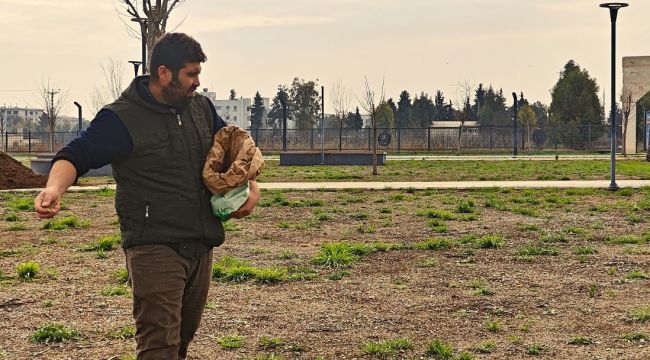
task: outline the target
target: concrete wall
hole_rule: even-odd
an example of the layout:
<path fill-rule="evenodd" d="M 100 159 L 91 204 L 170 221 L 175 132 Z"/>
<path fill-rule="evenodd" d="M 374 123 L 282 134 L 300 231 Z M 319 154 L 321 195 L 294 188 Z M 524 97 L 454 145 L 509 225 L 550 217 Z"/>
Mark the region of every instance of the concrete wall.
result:
<path fill-rule="evenodd" d="M 627 132 L 625 142 L 626 152 L 632 154 L 636 152 L 636 102 L 647 93 L 650 91 L 650 56 L 635 56 L 633 57 L 623 57 L 623 91 L 631 90 L 633 103 L 631 110 L 630 117 L 627 128 Z"/>

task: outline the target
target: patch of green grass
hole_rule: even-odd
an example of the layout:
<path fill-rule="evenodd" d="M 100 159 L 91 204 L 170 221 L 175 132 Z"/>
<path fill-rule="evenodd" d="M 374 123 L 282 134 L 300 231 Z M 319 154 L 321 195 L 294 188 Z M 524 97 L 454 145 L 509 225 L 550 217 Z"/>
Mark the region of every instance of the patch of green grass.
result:
<path fill-rule="evenodd" d="M 74 216 L 68 216 L 70 217 L 65 217 L 57 219 L 52 219 L 47 221 L 42 227 L 42 229 L 49 230 L 63 230 L 77 228 L 86 228 L 90 226 L 90 221 L 86 220 L 82 220 Z"/>
<path fill-rule="evenodd" d="M 258 347 L 268 350 L 276 349 L 284 347 L 287 343 L 285 339 L 277 337 L 273 337 L 263 336 L 258 340 Z"/>
<path fill-rule="evenodd" d="M 636 341 L 641 341 L 645 342 L 650 341 L 650 336 L 644 333 L 638 332 L 634 333 L 630 333 L 623 336 L 622 338 L 626 340 L 635 342 Z"/>
<path fill-rule="evenodd" d="M 368 342 L 362 346 L 362 353 L 365 355 L 370 355 L 382 357 L 390 356 L 395 355 L 400 352 L 413 349 L 413 344 L 409 339 L 403 338 L 395 338 L 397 339 L 388 340 L 377 342 Z"/>
<path fill-rule="evenodd" d="M 120 329 L 114 330 L 108 333 L 108 337 L 115 339 L 121 339 L 123 340 L 130 339 L 134 338 L 136 330 L 133 326 L 128 325 L 126 326 L 122 326 Z"/>
<path fill-rule="evenodd" d="M 469 282 L 468 287 L 472 288 L 474 290 L 473 294 L 479 296 L 490 296 L 496 294 L 490 289 L 489 289 L 487 284 L 484 280 L 480 279 L 474 279 Z"/>
<path fill-rule="evenodd" d="M 29 261 L 18 264 L 16 267 L 16 271 L 20 280 L 26 281 L 30 281 L 36 277 L 40 271 L 40 264 L 36 262 L 32 261 Z"/>
<path fill-rule="evenodd" d="M 538 225 L 534 224 L 521 224 L 523 225 L 518 225 L 517 228 L 522 231 L 540 231 L 541 229 Z"/>
<path fill-rule="evenodd" d="M 472 214 L 476 212 L 476 206 L 473 200 L 469 199 L 471 200 L 463 200 L 459 201 L 456 207 L 455 212 L 457 213 Z"/>
<path fill-rule="evenodd" d="M 285 260 L 289 260 L 294 259 L 298 257 L 298 255 L 295 251 L 291 250 L 284 250 L 279 256 L 278 254 L 278 259 Z"/>
<path fill-rule="evenodd" d="M 225 232 L 232 232 L 239 231 L 241 230 L 235 222 L 231 220 L 232 221 L 226 221 L 222 223 Z"/>
<path fill-rule="evenodd" d="M 644 307 L 632 310 L 629 314 L 630 317 L 633 321 L 643 323 L 650 322 L 650 305 Z"/>
<path fill-rule="evenodd" d="M 326 243 L 322 245 L 319 253 L 312 259 L 312 263 L 318 265 L 336 268 L 345 267 L 349 266 L 359 260 L 359 254 L 355 254 L 353 250 L 353 246 L 348 243 L 336 242 L 331 243 Z"/>
<path fill-rule="evenodd" d="M 58 323 L 48 323 L 38 328 L 30 337 L 31 342 L 43 343 L 57 343 L 80 338 L 79 333 L 74 329 Z"/>
<path fill-rule="evenodd" d="M 10 222 L 14 222 L 19 221 L 19 217 L 18 217 L 17 213 L 13 212 L 9 212 L 11 213 L 6 214 L 4 218 L 4 220 Z"/>
<path fill-rule="evenodd" d="M 588 246 L 579 246 L 574 249 L 574 254 L 579 255 L 590 255 L 595 254 L 598 252 L 597 251 L 594 247 L 590 246 L 586 245 Z"/>
<path fill-rule="evenodd" d="M 496 344 L 495 342 L 490 340 L 491 341 L 485 341 L 480 343 L 472 348 L 472 352 L 473 351 L 477 353 L 488 354 L 493 352 L 496 348 Z"/>
<path fill-rule="evenodd" d="M 383 214 L 390 214 L 392 213 L 392 209 L 388 208 L 384 208 L 386 207 L 379 209 L 379 212 Z"/>
<path fill-rule="evenodd" d="M 643 236 L 633 235 L 629 234 L 631 235 L 627 235 L 607 236 L 605 239 L 607 242 L 613 245 L 634 244 L 644 244 L 648 242 L 648 238 L 647 234 Z"/>
<path fill-rule="evenodd" d="M 492 333 L 496 333 L 500 331 L 502 327 L 499 321 L 495 320 L 488 320 L 485 324 L 485 326 L 486 330 Z"/>
<path fill-rule="evenodd" d="M 110 188 L 107 186 L 103 186 L 98 190 L 94 192 L 96 194 L 100 196 L 107 197 L 115 197 L 115 190 Z"/>
<path fill-rule="evenodd" d="M 495 234 L 489 234 L 491 235 L 486 235 L 476 240 L 477 246 L 480 248 L 487 249 L 491 248 L 496 249 L 503 247 L 505 241 L 502 236 Z"/>
<path fill-rule="evenodd" d="M 129 289 L 128 286 L 127 286 L 123 284 L 119 284 L 121 285 L 111 286 L 105 287 L 105 288 L 101 290 L 101 295 L 106 296 L 122 296 L 128 294 Z"/>
<path fill-rule="evenodd" d="M 220 345 L 222 349 L 230 350 L 240 348 L 244 345 L 245 341 L 245 337 L 237 335 L 227 335 L 217 339 L 216 342 Z"/>
<path fill-rule="evenodd" d="M 287 271 L 286 279 L 289 281 L 306 281 L 314 279 L 317 275 L 316 271 L 310 268 L 302 266 L 293 266 L 295 267 L 290 267 Z"/>
<path fill-rule="evenodd" d="M 425 355 L 433 358 L 437 360 L 452 360 L 454 351 L 452 345 L 443 341 L 439 339 L 435 339 L 427 345 L 426 352 L 425 350 Z"/>
<path fill-rule="evenodd" d="M 262 284 L 273 284 L 278 283 L 284 280 L 286 275 L 286 270 L 278 268 L 264 268 L 262 269 L 257 269 L 254 274 L 255 281 Z"/>
<path fill-rule="evenodd" d="M 452 247 L 453 245 L 452 241 L 442 238 L 430 238 L 426 240 L 415 244 L 415 248 L 422 250 L 439 250 L 448 249 Z"/>
<path fill-rule="evenodd" d="M 118 284 L 125 284 L 128 282 L 129 278 L 128 270 L 126 268 L 122 268 L 122 269 L 115 270 L 112 274 L 112 276 Z"/>
<path fill-rule="evenodd" d="M 642 216 L 637 214 L 631 213 L 627 215 L 626 214 L 625 219 L 626 221 L 631 224 L 636 224 L 645 222 L 645 218 Z"/>
<path fill-rule="evenodd" d="M 548 233 L 540 235 L 539 240 L 544 243 L 564 243 L 568 242 L 568 240 L 567 236 L 563 233 Z"/>
<path fill-rule="evenodd" d="M 0 257 L 12 257 L 17 256 L 21 254 L 21 251 L 19 250 L 14 249 L 10 249 L 8 250 L 0 250 Z"/>
<path fill-rule="evenodd" d="M 560 254 L 560 249 L 556 247 L 552 247 L 536 246 L 529 245 L 519 248 L 517 251 L 517 255 L 526 257 L 531 256 L 556 256 Z"/>
<path fill-rule="evenodd" d="M 316 220 L 319 221 L 328 221 L 333 219 L 333 216 L 327 213 L 320 213 L 316 215 Z"/>
<path fill-rule="evenodd" d="M 421 210 L 416 213 L 419 216 L 424 216 L 431 219 L 454 220 L 456 219 L 456 215 L 450 212 L 445 210 L 435 209 L 428 209 L 424 210 Z"/>
<path fill-rule="evenodd" d="M 533 356 L 536 356 L 541 354 L 544 348 L 540 345 L 536 344 L 533 344 L 526 347 L 526 354 Z"/>
<path fill-rule="evenodd" d="M 34 204 L 34 200 L 30 198 L 15 198 L 7 203 L 7 207 L 15 211 L 28 211 L 32 212 L 35 211 Z"/>
<path fill-rule="evenodd" d="M 427 225 L 435 232 L 440 233 L 444 233 L 448 232 L 448 227 L 446 222 L 440 219 L 433 218 L 435 219 L 429 219 Z"/>
<path fill-rule="evenodd" d="M 112 235 L 107 235 L 100 238 L 94 246 L 93 250 L 99 250 L 108 251 L 113 250 L 118 247 L 121 243 L 121 234 L 114 234 Z"/>
<path fill-rule="evenodd" d="M 571 337 L 568 341 L 567 339 L 567 344 L 576 345 L 589 345 L 593 344 L 593 340 L 590 338 L 585 336 L 579 335 L 577 336 Z"/>
<path fill-rule="evenodd" d="M 376 228 L 374 226 L 370 225 L 359 225 L 357 228 L 357 232 L 361 234 L 372 234 L 376 232 Z"/>
<path fill-rule="evenodd" d="M 454 360 L 474 360 L 474 355 L 468 352 L 462 351 L 464 352 L 461 352 L 456 356 Z"/>
<path fill-rule="evenodd" d="M 329 279 L 327 280 L 338 281 L 344 278 L 345 277 L 350 275 L 351 274 L 347 271 L 338 271 L 334 272 L 327 277 Z"/>
<path fill-rule="evenodd" d="M 645 272 L 637 270 L 638 271 L 632 271 L 626 274 L 626 279 L 631 280 L 644 280 L 649 278 L 647 274 Z"/>
<path fill-rule="evenodd" d="M 17 224 L 12 224 L 11 226 L 7 228 L 7 231 L 20 231 L 27 230 L 27 226 L 21 223 L 15 223 Z"/>

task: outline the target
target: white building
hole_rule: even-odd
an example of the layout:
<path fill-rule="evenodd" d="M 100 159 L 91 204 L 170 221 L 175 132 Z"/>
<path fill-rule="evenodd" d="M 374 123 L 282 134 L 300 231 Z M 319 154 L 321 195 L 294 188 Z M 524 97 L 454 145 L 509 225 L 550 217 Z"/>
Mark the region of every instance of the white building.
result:
<path fill-rule="evenodd" d="M 40 116 L 45 111 L 42 109 L 25 107 L 9 106 L 0 106 L 0 115 L 5 121 L 5 131 L 20 132 L 29 124 L 38 124 Z"/>
<path fill-rule="evenodd" d="M 238 126 L 244 129 L 249 129 L 250 127 L 251 108 L 253 100 L 249 98 L 241 98 L 233 100 L 220 100 L 216 99 L 216 93 L 208 91 L 205 87 L 199 94 L 205 96 L 213 102 L 217 112 L 221 118 L 229 124 Z M 262 122 L 262 127 L 264 127 L 266 123 L 267 114 L 270 108 L 270 103 L 269 98 L 262 98 L 265 107 Z"/>

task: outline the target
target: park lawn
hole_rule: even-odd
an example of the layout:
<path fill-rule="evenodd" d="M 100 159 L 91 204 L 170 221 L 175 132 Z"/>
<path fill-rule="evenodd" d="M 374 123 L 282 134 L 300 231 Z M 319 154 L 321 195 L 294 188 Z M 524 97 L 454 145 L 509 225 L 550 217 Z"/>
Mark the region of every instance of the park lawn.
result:
<path fill-rule="evenodd" d="M 512 181 L 521 180 L 601 180 L 610 178 L 610 162 L 606 160 L 587 160 L 545 161 L 521 160 L 469 161 L 457 160 L 451 161 L 399 160 L 387 161 L 386 166 L 379 166 L 378 175 L 372 175 L 372 166 L 280 166 L 278 161 L 266 161 L 266 167 L 258 179 L 261 182 L 305 182 L 328 181 L 405 181 L 445 181 L 508 180 Z M 640 160 L 623 160 L 617 162 L 616 170 L 618 179 L 650 179 L 650 163 Z"/>
<path fill-rule="evenodd" d="M 624 189 L 614 193 L 599 189 L 490 189 L 475 190 L 289 191 L 265 191 L 255 213 L 246 219 L 226 222 L 226 243 L 215 251 L 214 277 L 201 328 L 190 350 L 191 359 L 423 359 L 446 358 L 511 359 L 527 358 L 560 359 L 607 358 L 650 359 L 650 219 L 650 188 Z M 0 193 L 0 323 L 4 336 L 0 337 L 0 358 L 95 359 L 132 358 L 134 349 L 130 293 L 125 281 L 124 256 L 119 247 L 119 227 L 113 205 L 114 191 L 106 189 L 95 192 L 66 194 L 58 223 L 36 219 L 30 208 L 34 194 Z M 68 327 L 69 340 L 49 345 L 30 339 L 37 333 L 43 335 L 49 322 Z M 40 265 L 35 277 L 16 270 L 30 267 L 29 260 Z"/>

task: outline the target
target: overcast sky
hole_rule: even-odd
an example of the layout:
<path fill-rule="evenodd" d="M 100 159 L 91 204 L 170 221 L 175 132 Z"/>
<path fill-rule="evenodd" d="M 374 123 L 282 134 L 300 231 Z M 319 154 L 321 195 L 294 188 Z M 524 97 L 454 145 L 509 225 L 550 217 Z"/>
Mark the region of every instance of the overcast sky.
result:
<path fill-rule="evenodd" d="M 523 91 L 528 100 L 550 103 L 550 91 L 565 63 L 572 58 L 596 78 L 602 92 L 610 90 L 610 22 L 607 10 L 598 7 L 599 1 L 583 0 L 296 0 L 188 0 L 172 14 L 169 30 L 184 19 L 178 30 L 194 36 L 202 45 L 209 59 L 203 66 L 201 86 L 217 92 L 219 98 L 225 98 L 232 87 L 243 97 L 252 97 L 258 89 L 264 97 L 273 97 L 279 84 L 289 84 L 295 76 L 308 80 L 318 79 L 327 89 L 338 80 L 361 96 L 365 76 L 377 90 L 384 78 L 386 97 L 398 98 L 402 89 L 414 95 L 423 91 L 432 95 L 440 88 L 448 99 L 458 101 L 460 84 L 491 84 L 507 93 Z M 69 91 L 71 101 L 78 101 L 89 108 L 92 89 L 105 83 L 101 67 L 111 57 L 124 63 L 125 84 L 134 75 L 128 60 L 139 60 L 140 41 L 129 36 L 116 10 L 121 8 L 116 0 L 0 0 L 0 105 L 38 106 L 40 82 L 48 78 Z M 621 10 L 618 19 L 618 92 L 621 87 L 621 57 L 650 55 L 650 0 L 630 0 L 630 7 Z M 66 114 L 77 113 L 71 102 Z"/>

